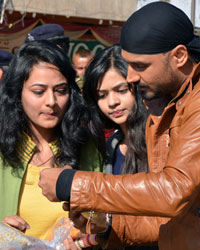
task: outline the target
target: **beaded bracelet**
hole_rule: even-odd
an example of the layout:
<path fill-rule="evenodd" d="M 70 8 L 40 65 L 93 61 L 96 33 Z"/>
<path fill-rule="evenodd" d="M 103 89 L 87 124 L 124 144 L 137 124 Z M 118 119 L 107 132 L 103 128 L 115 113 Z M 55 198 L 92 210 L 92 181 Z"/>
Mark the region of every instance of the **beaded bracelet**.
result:
<path fill-rule="evenodd" d="M 79 240 L 75 241 L 75 244 L 80 248 L 85 248 L 93 246 L 98 244 L 95 239 L 95 236 L 97 235 L 93 234 L 85 234 L 87 235 L 83 235 Z"/>

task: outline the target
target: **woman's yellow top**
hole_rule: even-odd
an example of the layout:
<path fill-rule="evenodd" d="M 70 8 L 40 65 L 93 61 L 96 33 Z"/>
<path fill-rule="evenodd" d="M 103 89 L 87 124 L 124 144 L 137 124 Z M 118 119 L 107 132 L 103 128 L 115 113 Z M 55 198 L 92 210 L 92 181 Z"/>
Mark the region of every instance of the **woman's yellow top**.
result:
<path fill-rule="evenodd" d="M 68 213 L 62 209 L 62 202 L 50 202 L 46 197 L 42 195 L 42 190 L 38 186 L 40 171 L 48 167 L 39 167 L 29 164 L 22 183 L 20 195 L 18 211 L 18 215 L 22 217 L 30 226 L 30 229 L 27 230 L 25 234 L 33 236 L 41 239 L 45 239 L 46 237 L 52 229 L 58 219 L 64 217 L 68 217 Z"/>
<path fill-rule="evenodd" d="M 13 192 L 16 188 L 17 197 L 13 197 L 11 203 L 10 200 L 6 201 L 6 207 L 11 207 L 10 214 L 5 214 L 5 216 L 11 215 L 15 214 L 17 208 L 17 215 L 21 216 L 31 227 L 26 233 L 28 235 L 34 236 L 41 239 L 49 238 L 52 228 L 57 221 L 64 216 L 68 218 L 68 213 L 61 208 L 63 203 L 59 202 L 55 203 L 50 201 L 42 195 L 42 192 L 38 185 L 40 173 L 41 170 L 46 167 L 40 167 L 29 164 L 30 161 L 37 148 L 37 146 L 26 133 L 23 133 L 23 137 L 18 146 L 17 150 L 21 161 L 25 166 L 21 174 L 16 178 L 12 178 L 12 183 L 14 184 L 14 180 L 18 179 L 17 185 L 13 185 L 10 195 L 12 198 Z M 94 171 L 100 171 L 101 169 L 102 161 L 96 148 L 93 143 L 89 142 L 88 144 L 84 146 L 81 152 L 80 167 L 81 170 Z M 49 143 L 52 152 L 55 156 L 59 156 L 58 139 Z M 9 204 L 14 202 L 18 198 L 18 204 Z M 78 230 L 72 230 L 74 234 L 76 234 Z M 11 182 L 9 178 L 9 189 Z M 1 187 L 3 185 L 0 183 Z M 22 178 L 23 180 L 21 184 Z"/>

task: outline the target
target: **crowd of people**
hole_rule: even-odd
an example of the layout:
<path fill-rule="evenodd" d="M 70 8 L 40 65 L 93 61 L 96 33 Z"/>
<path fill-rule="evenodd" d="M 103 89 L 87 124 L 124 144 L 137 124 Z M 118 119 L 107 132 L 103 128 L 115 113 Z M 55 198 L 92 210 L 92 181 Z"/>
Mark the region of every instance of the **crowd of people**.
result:
<path fill-rule="evenodd" d="M 7 62 L 2 74 L 0 89 L 0 205 L 0 220 L 28 235 L 45 240 L 59 218 L 68 217 L 73 221 L 77 234 L 69 236 L 65 241 L 65 249 L 78 250 L 86 248 L 105 249 L 154 250 L 200 250 L 199 234 L 200 230 L 200 151 L 200 37 L 194 34 L 194 27 L 185 12 L 169 3 L 160 1 L 148 4 L 132 14 L 124 24 L 121 31 L 120 44 L 115 44 L 104 49 L 96 55 L 86 50 L 76 51 L 71 63 L 67 55 L 70 40 L 64 34 L 64 30 L 59 25 L 49 24 L 38 26 L 28 34 L 24 44 L 19 48 L 15 55 L 5 54 Z M 105 131 L 112 131 L 108 138 Z"/>

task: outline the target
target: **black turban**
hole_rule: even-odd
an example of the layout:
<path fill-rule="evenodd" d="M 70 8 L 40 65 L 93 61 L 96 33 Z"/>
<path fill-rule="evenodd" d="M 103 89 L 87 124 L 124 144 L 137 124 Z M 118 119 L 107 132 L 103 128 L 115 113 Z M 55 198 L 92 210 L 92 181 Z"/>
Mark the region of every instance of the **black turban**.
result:
<path fill-rule="evenodd" d="M 168 3 L 164 2 L 154 2 L 146 5 L 132 14 L 123 26 L 121 31 L 121 35 L 120 42 L 122 49 L 128 52 L 138 54 L 154 54 L 166 52 L 171 50 L 180 44 L 184 45 L 190 50 L 195 53 L 200 54 L 200 37 L 194 35 L 194 28 L 190 20 L 184 12 L 180 9 Z"/>

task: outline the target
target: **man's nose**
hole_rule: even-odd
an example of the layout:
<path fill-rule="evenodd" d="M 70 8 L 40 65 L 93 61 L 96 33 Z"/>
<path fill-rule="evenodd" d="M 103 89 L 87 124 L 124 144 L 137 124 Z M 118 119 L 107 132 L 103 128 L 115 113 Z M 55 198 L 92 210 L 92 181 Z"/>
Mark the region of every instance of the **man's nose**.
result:
<path fill-rule="evenodd" d="M 128 83 L 131 84 L 132 83 L 136 83 L 140 81 L 140 77 L 138 73 L 130 66 L 128 66 L 127 77 L 128 78 L 126 78 Z"/>

